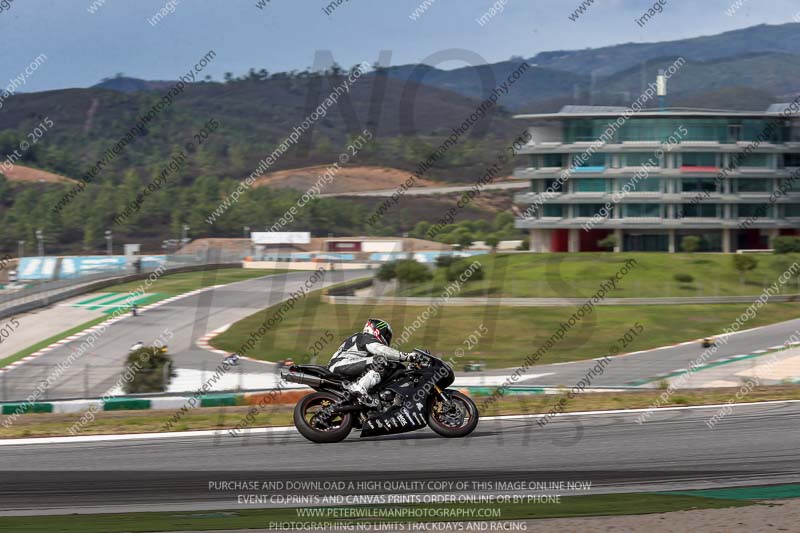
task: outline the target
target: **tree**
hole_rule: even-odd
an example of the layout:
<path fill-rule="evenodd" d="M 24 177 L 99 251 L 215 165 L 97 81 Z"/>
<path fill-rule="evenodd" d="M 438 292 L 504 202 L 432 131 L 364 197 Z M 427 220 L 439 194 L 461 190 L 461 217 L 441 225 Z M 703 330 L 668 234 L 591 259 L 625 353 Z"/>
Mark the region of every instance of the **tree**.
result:
<path fill-rule="evenodd" d="M 800 252 L 800 237 L 786 236 L 778 236 L 773 239 L 772 243 L 772 247 L 775 254 L 783 254 Z"/>
<path fill-rule="evenodd" d="M 513 214 L 509 212 L 500 212 L 495 216 L 494 223 L 494 230 L 501 231 L 509 227 L 513 227 L 515 222 L 515 218 Z"/>
<path fill-rule="evenodd" d="M 745 273 L 755 269 L 758 264 L 758 260 L 754 257 L 750 255 L 740 254 L 733 254 L 732 259 L 734 268 L 739 272 L 740 278 L 740 284 L 744 283 Z"/>
<path fill-rule="evenodd" d="M 778 275 L 786 275 L 795 280 L 798 289 L 800 292 L 800 269 L 798 269 L 797 265 L 800 261 L 800 257 L 793 255 L 782 255 L 776 258 L 771 265 L 772 269 L 778 272 Z"/>
<path fill-rule="evenodd" d="M 378 280 L 386 282 L 391 280 L 397 277 L 396 266 L 397 266 L 396 262 L 385 263 L 380 266 L 375 276 Z"/>
<path fill-rule="evenodd" d="M 455 260 L 453 256 L 448 254 L 443 254 L 436 257 L 436 264 L 438 268 L 445 268 L 450 266 Z"/>
<path fill-rule="evenodd" d="M 474 242 L 473 237 L 469 232 L 464 231 L 462 232 L 458 232 L 455 237 L 456 237 L 455 241 L 459 246 L 462 250 L 470 247 Z"/>
<path fill-rule="evenodd" d="M 430 280 L 433 276 L 430 270 L 425 265 L 413 260 L 401 260 L 396 263 L 396 274 L 399 281 L 407 283 L 418 283 Z"/>
<path fill-rule="evenodd" d="M 428 239 L 427 233 L 431 227 L 430 223 L 426 221 L 418 221 L 410 233 L 414 237 L 421 239 Z"/>
<path fill-rule="evenodd" d="M 491 248 L 492 253 L 495 253 L 497 251 L 497 247 L 500 241 L 500 240 L 497 235 L 493 234 L 488 236 L 485 240 L 485 244 Z"/>
<path fill-rule="evenodd" d="M 613 250 L 618 244 L 618 240 L 615 234 L 609 234 L 604 238 L 598 241 L 597 244 L 600 248 L 603 248 L 609 250 Z"/>
<path fill-rule="evenodd" d="M 689 253 L 695 252 L 699 249 L 700 245 L 700 237 L 690 235 L 683 238 L 681 244 L 681 248 L 684 252 Z"/>
<path fill-rule="evenodd" d="M 138 349 L 128 355 L 125 368 L 123 372 L 123 379 L 127 376 L 123 388 L 126 394 L 141 393 L 164 392 L 175 374 L 173 370 L 173 363 L 165 348 L 160 348 L 151 346 Z"/>
<path fill-rule="evenodd" d="M 452 282 L 458 280 L 460 280 L 465 283 L 482 280 L 484 277 L 484 272 L 482 267 L 479 263 L 477 266 L 470 260 L 462 259 L 450 265 L 447 270 L 446 275 L 448 281 Z"/>

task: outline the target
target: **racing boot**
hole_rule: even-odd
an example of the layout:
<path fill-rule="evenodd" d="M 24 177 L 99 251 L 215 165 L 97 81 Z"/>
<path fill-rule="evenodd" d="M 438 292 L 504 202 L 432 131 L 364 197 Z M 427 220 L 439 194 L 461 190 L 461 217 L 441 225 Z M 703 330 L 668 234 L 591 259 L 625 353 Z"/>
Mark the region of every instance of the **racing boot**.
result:
<path fill-rule="evenodd" d="M 368 370 L 356 381 L 345 386 L 346 389 L 357 397 L 360 403 L 369 407 L 377 408 L 380 404 L 378 399 L 369 393 L 369 389 L 380 383 L 381 377 L 377 371 L 373 370 Z"/>

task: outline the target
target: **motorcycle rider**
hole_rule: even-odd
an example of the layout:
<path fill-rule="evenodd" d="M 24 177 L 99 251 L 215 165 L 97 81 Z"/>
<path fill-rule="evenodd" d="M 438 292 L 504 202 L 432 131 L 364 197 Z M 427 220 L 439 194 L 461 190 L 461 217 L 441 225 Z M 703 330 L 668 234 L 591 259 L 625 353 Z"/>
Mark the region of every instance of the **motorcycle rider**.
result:
<path fill-rule="evenodd" d="M 131 353 L 145 347 L 145 345 L 141 340 L 139 341 L 138 341 L 133 345 L 129 348 L 129 353 Z"/>
<path fill-rule="evenodd" d="M 332 356 L 328 366 L 329 370 L 335 373 L 349 378 L 353 380 L 346 388 L 357 396 L 364 404 L 375 407 L 379 402 L 369 394 L 369 390 L 380 383 L 385 361 L 414 361 L 418 358 L 416 353 L 405 353 L 390 347 L 391 340 L 393 335 L 391 326 L 384 320 L 369 318 L 364 326 L 362 332 L 354 334 L 345 340 Z"/>

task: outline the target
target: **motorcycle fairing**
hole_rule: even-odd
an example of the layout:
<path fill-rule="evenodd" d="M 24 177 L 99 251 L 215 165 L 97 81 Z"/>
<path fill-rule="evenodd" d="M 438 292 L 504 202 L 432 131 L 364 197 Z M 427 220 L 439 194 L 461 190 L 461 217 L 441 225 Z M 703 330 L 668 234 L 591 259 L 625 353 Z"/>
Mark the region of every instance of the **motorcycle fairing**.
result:
<path fill-rule="evenodd" d="M 360 437 L 367 437 L 400 433 L 411 431 L 425 427 L 427 423 L 424 413 L 424 405 L 420 402 L 413 404 L 408 401 L 408 405 L 394 406 L 383 412 L 374 415 L 364 422 L 361 432 Z"/>

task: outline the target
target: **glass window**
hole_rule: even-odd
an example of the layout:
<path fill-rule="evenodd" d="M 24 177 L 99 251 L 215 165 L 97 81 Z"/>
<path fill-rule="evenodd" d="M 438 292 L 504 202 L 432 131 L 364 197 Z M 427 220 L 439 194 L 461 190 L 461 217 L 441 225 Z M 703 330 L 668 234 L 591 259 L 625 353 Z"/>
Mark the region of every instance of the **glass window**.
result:
<path fill-rule="evenodd" d="M 558 192 L 563 192 L 564 184 L 567 182 L 561 182 L 556 179 L 545 179 L 544 182 L 544 187 L 543 191 Z"/>
<path fill-rule="evenodd" d="M 634 177 L 627 181 L 621 181 L 622 187 L 631 192 L 661 192 L 661 181 L 659 178 L 651 177 L 644 177 L 638 178 Z"/>
<path fill-rule="evenodd" d="M 573 160 L 573 166 L 580 168 L 581 167 L 605 167 L 605 154 L 601 153 L 596 153 L 592 154 L 587 157 L 584 153 L 573 155 L 572 162 Z"/>
<path fill-rule="evenodd" d="M 576 204 L 576 216 L 581 217 L 592 217 L 596 214 L 600 214 L 601 210 L 603 210 L 605 206 L 604 204 Z"/>
<path fill-rule="evenodd" d="M 712 167 L 717 167 L 717 154 L 711 153 L 682 153 L 682 166 Z"/>
<path fill-rule="evenodd" d="M 546 204 L 543 206 L 542 217 L 554 217 L 563 218 L 563 204 Z"/>
<path fill-rule="evenodd" d="M 800 181 L 796 178 L 787 178 L 779 182 L 778 189 L 787 192 L 800 192 Z"/>
<path fill-rule="evenodd" d="M 766 168 L 770 167 L 770 154 L 760 153 L 752 153 L 748 154 L 742 153 L 738 153 L 731 156 L 730 161 L 732 167 L 751 167 Z"/>
<path fill-rule="evenodd" d="M 685 217 L 710 218 L 717 218 L 719 215 L 718 204 L 710 204 L 701 202 L 701 203 L 689 204 L 683 205 L 682 216 Z"/>
<path fill-rule="evenodd" d="M 682 192 L 717 192 L 717 184 L 715 178 L 685 178 L 681 180 L 681 188 Z"/>
<path fill-rule="evenodd" d="M 563 161 L 564 154 L 558 153 L 552 154 L 543 154 L 542 167 L 556 167 L 560 168 L 564 166 Z"/>
<path fill-rule="evenodd" d="M 606 180 L 601 178 L 595 178 L 593 179 L 574 179 L 574 192 L 606 192 Z"/>
<path fill-rule="evenodd" d="M 624 208 L 625 217 L 661 217 L 661 206 L 658 204 L 624 204 Z"/>
<path fill-rule="evenodd" d="M 738 214 L 739 218 L 754 217 L 771 217 L 771 206 L 768 204 L 738 204 Z"/>
<path fill-rule="evenodd" d="M 629 167 L 639 167 L 643 166 L 654 167 L 660 167 L 660 162 L 658 157 L 655 153 L 649 152 L 644 152 L 640 153 L 634 153 L 624 154 L 625 161 L 624 166 Z"/>
<path fill-rule="evenodd" d="M 730 124 L 728 127 L 728 142 L 734 143 L 741 140 L 742 132 L 742 126 L 739 124 Z"/>
<path fill-rule="evenodd" d="M 787 204 L 784 211 L 785 217 L 800 217 L 800 204 Z"/>
<path fill-rule="evenodd" d="M 737 182 L 738 192 L 770 192 L 770 180 L 766 179 L 738 179 Z"/>
<path fill-rule="evenodd" d="M 787 154 L 784 154 L 784 166 L 789 167 L 800 167 L 800 153 L 791 153 Z"/>

